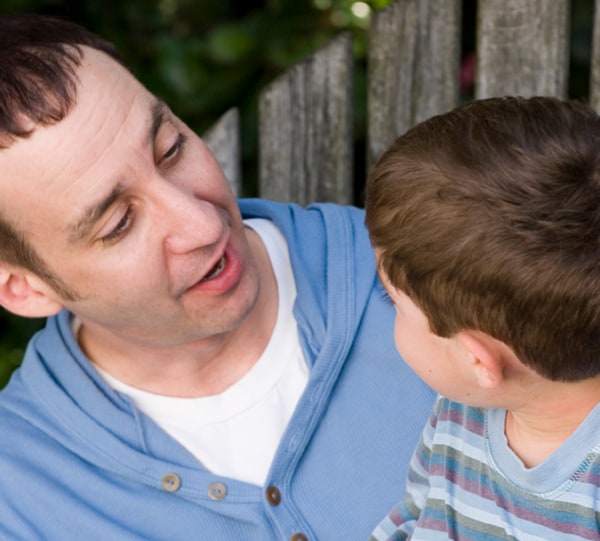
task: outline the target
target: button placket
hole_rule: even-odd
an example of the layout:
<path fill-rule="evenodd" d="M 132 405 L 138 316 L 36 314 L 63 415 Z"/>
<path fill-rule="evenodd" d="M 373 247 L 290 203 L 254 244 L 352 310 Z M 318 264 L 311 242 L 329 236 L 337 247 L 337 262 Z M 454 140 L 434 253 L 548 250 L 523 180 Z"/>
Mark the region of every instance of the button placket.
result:
<path fill-rule="evenodd" d="M 274 507 L 278 506 L 281 502 L 282 497 L 281 492 L 276 486 L 270 484 L 265 490 L 265 498 L 270 505 Z M 308 541 L 308 537 L 304 533 L 300 532 L 296 532 L 291 535 L 289 539 L 291 541 Z"/>

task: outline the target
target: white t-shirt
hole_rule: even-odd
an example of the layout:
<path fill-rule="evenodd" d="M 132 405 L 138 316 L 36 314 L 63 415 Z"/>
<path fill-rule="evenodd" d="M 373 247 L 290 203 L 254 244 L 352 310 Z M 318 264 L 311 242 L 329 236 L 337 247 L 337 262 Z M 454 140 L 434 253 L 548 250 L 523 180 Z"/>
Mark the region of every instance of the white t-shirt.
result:
<path fill-rule="evenodd" d="M 211 472 L 263 486 L 280 440 L 308 380 L 308 370 L 300 347 L 296 322 L 292 310 L 296 294 L 296 287 L 285 239 L 272 222 L 262 219 L 251 219 L 244 222 L 259 234 L 268 252 L 277 282 L 279 303 L 277 318 L 273 334 L 263 354 L 249 372 L 240 380 L 218 395 L 198 398 L 176 398 L 153 394 L 127 385 L 96 367 L 101 376 L 116 390 L 128 396 L 140 410 L 144 412 L 191 453 Z"/>

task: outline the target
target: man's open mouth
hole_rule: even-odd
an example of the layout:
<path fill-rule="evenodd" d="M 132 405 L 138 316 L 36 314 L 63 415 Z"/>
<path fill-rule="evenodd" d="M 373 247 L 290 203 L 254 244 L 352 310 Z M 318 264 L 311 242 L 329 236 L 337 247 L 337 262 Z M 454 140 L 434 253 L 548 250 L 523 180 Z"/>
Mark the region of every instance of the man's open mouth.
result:
<path fill-rule="evenodd" d="M 220 275 L 225 267 L 226 263 L 226 257 L 224 254 L 217 263 L 201 281 L 202 282 L 208 281 L 213 279 Z"/>

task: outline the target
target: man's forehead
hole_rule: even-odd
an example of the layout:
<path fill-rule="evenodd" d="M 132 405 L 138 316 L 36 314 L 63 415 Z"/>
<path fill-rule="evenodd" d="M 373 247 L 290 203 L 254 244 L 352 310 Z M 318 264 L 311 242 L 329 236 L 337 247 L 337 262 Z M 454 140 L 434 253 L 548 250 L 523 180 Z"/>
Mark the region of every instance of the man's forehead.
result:
<path fill-rule="evenodd" d="M 135 79 L 131 73 L 105 53 L 82 46 L 84 54 L 81 65 L 76 69 L 77 83 L 77 96 L 73 106 L 64 119 L 50 126 L 37 126 L 29 137 L 16 140 L 9 148 L 0 151 L 0 193 L 13 197 L 25 207 L 32 208 L 27 203 L 28 198 L 34 205 L 37 198 L 68 198 L 72 189 L 78 192 L 89 189 L 88 185 L 105 183 L 101 176 L 112 176 L 119 167 L 117 160 L 110 159 L 117 153 L 125 153 L 126 147 L 147 145 L 151 132 L 157 132 L 166 108 Z"/>
<path fill-rule="evenodd" d="M 134 78 L 132 74 L 121 64 L 104 52 L 88 46 L 82 45 L 80 48 L 82 55 L 80 65 L 76 68 L 76 72 L 89 67 L 100 66 L 104 65 L 109 66 L 109 69 L 117 68 L 131 77 Z"/>
<path fill-rule="evenodd" d="M 86 142 L 85 136 L 90 132 L 108 131 L 112 123 L 120 129 L 120 125 L 128 124 L 140 130 L 144 128 L 144 123 L 150 121 L 154 104 L 157 100 L 126 68 L 105 53 L 83 45 L 81 49 L 83 54 L 80 65 L 75 68 L 75 77 L 76 91 L 72 105 L 63 119 L 56 123 L 47 126 L 35 125 L 31 137 L 17 141 L 25 144 L 44 138 L 56 142 L 56 136 L 63 138 L 67 144 L 66 133 L 60 133 L 69 130 L 77 131 L 75 141 L 67 141 L 71 144 L 75 144 L 79 141 Z M 73 153 L 76 147 L 71 147 L 69 153 Z M 130 119 L 135 114 L 135 118 Z"/>

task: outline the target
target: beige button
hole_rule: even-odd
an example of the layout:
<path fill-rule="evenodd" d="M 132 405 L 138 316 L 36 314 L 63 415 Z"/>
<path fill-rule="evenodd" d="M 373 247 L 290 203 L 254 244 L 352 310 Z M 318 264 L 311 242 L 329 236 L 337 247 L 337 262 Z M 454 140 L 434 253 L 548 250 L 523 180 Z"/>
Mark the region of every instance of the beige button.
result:
<path fill-rule="evenodd" d="M 279 489 L 273 486 L 269 486 L 266 490 L 266 498 L 270 505 L 276 506 L 280 503 L 281 499 L 281 495 Z"/>
<path fill-rule="evenodd" d="M 216 482 L 210 484 L 208 488 L 208 494 L 211 499 L 216 500 L 220 500 L 224 499 L 227 493 L 227 488 L 225 484 L 220 482 Z"/>
<path fill-rule="evenodd" d="M 290 539 L 290 541 L 308 541 L 308 538 L 302 533 L 295 533 Z"/>
<path fill-rule="evenodd" d="M 165 491 L 170 492 L 176 492 L 180 488 L 181 484 L 181 479 L 177 474 L 173 473 L 168 473 L 163 477 L 162 482 L 162 486 Z"/>

